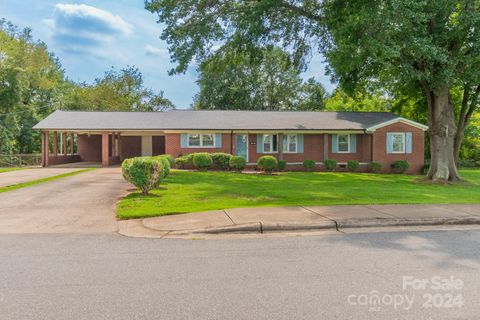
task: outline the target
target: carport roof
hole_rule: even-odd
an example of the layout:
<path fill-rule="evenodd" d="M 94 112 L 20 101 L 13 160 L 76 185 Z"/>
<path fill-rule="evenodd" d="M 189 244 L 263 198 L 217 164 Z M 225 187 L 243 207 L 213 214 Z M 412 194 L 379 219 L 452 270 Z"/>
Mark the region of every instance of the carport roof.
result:
<path fill-rule="evenodd" d="M 34 129 L 49 130 L 154 130 L 364 130 L 401 119 L 416 124 L 420 127 L 426 127 L 415 122 L 404 119 L 392 113 L 386 112 L 311 112 L 289 111 L 224 111 L 214 110 L 210 111 L 178 110 L 163 112 L 97 112 L 75 111 L 56 111 L 33 127 Z"/>

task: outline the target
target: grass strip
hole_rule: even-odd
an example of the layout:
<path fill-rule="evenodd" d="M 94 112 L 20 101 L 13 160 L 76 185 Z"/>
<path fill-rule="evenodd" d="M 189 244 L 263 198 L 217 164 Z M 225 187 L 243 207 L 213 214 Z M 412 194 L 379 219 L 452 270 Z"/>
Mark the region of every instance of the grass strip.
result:
<path fill-rule="evenodd" d="M 0 187 L 0 193 L 6 192 L 18 189 L 35 185 L 47 182 L 56 180 L 67 177 L 76 175 L 85 172 L 94 170 L 97 168 L 86 168 L 88 169 L 84 169 L 67 173 L 49 177 L 30 181 L 16 184 L 4 187 Z"/>

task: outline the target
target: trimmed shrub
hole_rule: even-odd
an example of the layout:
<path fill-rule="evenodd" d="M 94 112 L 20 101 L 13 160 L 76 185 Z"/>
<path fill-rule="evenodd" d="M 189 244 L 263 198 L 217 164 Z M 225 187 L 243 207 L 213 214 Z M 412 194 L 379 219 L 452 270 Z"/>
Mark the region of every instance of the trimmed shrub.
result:
<path fill-rule="evenodd" d="M 211 156 L 213 164 L 213 168 L 225 170 L 228 170 L 229 168 L 229 162 L 232 156 L 231 154 L 225 153 L 212 153 Z"/>
<path fill-rule="evenodd" d="M 155 157 L 135 157 L 123 161 L 122 166 L 122 174 L 124 178 L 142 191 L 142 194 L 147 194 L 150 190 L 158 187 L 163 179 L 164 170 L 163 166 L 164 166 L 163 162 L 159 159 Z"/>
<path fill-rule="evenodd" d="M 191 153 L 193 154 L 189 154 L 177 157 L 175 160 L 175 166 L 180 169 L 185 169 L 185 168 L 193 166 L 193 155 L 195 154 Z"/>
<path fill-rule="evenodd" d="M 377 173 L 381 171 L 383 166 L 381 166 L 383 165 L 379 162 L 374 161 L 369 164 L 369 168 L 371 172 Z"/>
<path fill-rule="evenodd" d="M 168 154 L 163 154 L 165 155 L 161 155 L 158 157 L 162 157 L 166 159 L 167 159 L 168 163 L 169 161 L 170 168 L 174 166 L 175 160 L 172 155 Z"/>
<path fill-rule="evenodd" d="M 408 161 L 404 160 L 398 160 L 393 163 L 393 167 L 397 173 L 402 173 L 406 172 L 409 168 L 410 166 Z"/>
<path fill-rule="evenodd" d="M 334 171 L 337 165 L 337 161 L 333 159 L 328 159 L 324 161 L 324 166 L 326 170 L 330 171 Z"/>
<path fill-rule="evenodd" d="M 283 160 L 279 160 L 278 163 L 278 170 L 280 171 L 284 171 L 286 167 L 287 163 L 287 162 Z"/>
<path fill-rule="evenodd" d="M 257 164 L 261 170 L 265 172 L 266 173 L 271 174 L 278 166 L 278 162 L 276 158 L 275 157 L 266 155 L 267 156 L 262 156 L 258 159 Z"/>
<path fill-rule="evenodd" d="M 206 170 L 209 168 L 211 168 L 213 163 L 212 158 L 209 153 L 194 153 L 193 156 L 193 163 L 194 167 L 198 170 Z"/>
<path fill-rule="evenodd" d="M 307 159 L 303 161 L 303 166 L 306 172 L 307 171 L 313 171 L 315 167 L 315 161 L 310 159 Z"/>
<path fill-rule="evenodd" d="M 358 171 L 358 170 L 360 166 L 359 162 L 355 160 L 349 160 L 347 163 L 347 167 L 349 171 L 354 172 Z"/>
<path fill-rule="evenodd" d="M 229 167 L 234 170 L 238 172 L 240 172 L 244 169 L 246 165 L 246 161 L 243 157 L 237 156 L 231 156 L 229 162 Z"/>
<path fill-rule="evenodd" d="M 162 162 L 163 166 L 163 178 L 165 178 L 169 175 L 171 167 L 168 158 L 162 155 L 158 156 L 153 157 L 155 158 Z"/>

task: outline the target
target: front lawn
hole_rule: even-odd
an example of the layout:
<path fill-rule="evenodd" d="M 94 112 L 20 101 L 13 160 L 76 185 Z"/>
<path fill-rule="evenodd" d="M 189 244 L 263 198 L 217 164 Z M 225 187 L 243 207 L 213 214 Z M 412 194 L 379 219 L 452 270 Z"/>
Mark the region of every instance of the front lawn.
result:
<path fill-rule="evenodd" d="M 183 213 L 240 207 L 311 205 L 381 204 L 461 203 L 480 203 L 480 170 L 462 170 L 461 175 L 471 183 L 462 185 L 432 185 L 420 183 L 420 176 L 397 175 L 338 173 L 319 173 L 294 172 L 282 173 L 277 176 L 215 172 L 191 172 L 174 170 L 158 190 L 151 191 L 151 195 L 144 196 L 136 192 L 129 195 L 120 201 L 117 206 L 117 215 L 122 219 L 156 216 L 178 213 Z"/>

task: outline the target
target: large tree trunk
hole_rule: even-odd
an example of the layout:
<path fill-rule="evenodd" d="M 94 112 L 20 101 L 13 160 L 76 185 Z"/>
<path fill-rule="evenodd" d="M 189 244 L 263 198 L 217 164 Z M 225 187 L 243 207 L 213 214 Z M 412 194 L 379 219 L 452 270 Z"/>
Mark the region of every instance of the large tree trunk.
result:
<path fill-rule="evenodd" d="M 437 92 L 429 91 L 427 93 L 428 109 L 429 113 L 428 115 L 431 157 L 429 170 L 427 176 L 427 178 L 433 181 L 446 182 L 452 182 L 459 181 L 460 177 L 455 163 L 454 154 L 454 138 L 456 133 L 454 111 L 451 103 L 449 89 L 444 89 Z"/>

